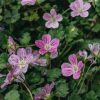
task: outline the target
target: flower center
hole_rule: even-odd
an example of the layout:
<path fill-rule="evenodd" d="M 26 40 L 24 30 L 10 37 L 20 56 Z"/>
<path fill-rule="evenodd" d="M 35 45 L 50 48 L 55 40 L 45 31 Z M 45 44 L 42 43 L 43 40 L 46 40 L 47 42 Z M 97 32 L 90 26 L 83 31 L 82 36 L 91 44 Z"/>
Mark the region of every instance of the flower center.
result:
<path fill-rule="evenodd" d="M 26 63 L 26 60 L 25 59 L 21 59 L 19 62 L 19 67 L 21 68 L 25 67 Z"/>
<path fill-rule="evenodd" d="M 74 65 L 73 67 L 73 71 L 76 72 L 78 71 L 78 69 L 77 65 Z"/>
<path fill-rule="evenodd" d="M 51 49 L 51 45 L 50 44 L 46 44 L 44 48 L 46 49 L 44 50 L 50 50 Z"/>
<path fill-rule="evenodd" d="M 83 9 L 82 8 L 78 8 L 78 12 L 81 13 L 83 12 Z"/>
<path fill-rule="evenodd" d="M 56 19 L 53 15 L 51 18 L 52 23 L 53 22 L 57 21 L 56 20 Z"/>

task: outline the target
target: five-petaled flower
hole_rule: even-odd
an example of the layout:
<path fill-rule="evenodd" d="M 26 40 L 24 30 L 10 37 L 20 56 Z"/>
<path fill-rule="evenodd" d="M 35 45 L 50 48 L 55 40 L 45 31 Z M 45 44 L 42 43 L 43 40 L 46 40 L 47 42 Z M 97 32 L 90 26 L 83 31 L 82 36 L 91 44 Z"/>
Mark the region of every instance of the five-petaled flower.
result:
<path fill-rule="evenodd" d="M 42 40 L 36 40 L 35 42 L 36 46 L 40 48 L 39 52 L 41 55 L 45 55 L 44 54 L 49 52 L 49 53 L 53 54 L 51 53 L 56 53 L 57 51 L 57 49 L 59 45 L 59 39 L 55 38 L 56 39 L 51 40 L 51 35 L 47 34 L 46 34 L 42 36 Z"/>
<path fill-rule="evenodd" d="M 34 5 L 36 2 L 36 0 L 22 0 L 21 3 L 23 6 L 26 5 Z"/>
<path fill-rule="evenodd" d="M 63 76 L 68 77 L 72 75 L 73 75 L 74 80 L 75 79 L 79 79 L 81 72 L 82 69 L 84 65 L 82 61 L 79 61 L 78 63 L 77 56 L 74 54 L 73 54 L 69 56 L 69 62 L 71 63 L 64 63 L 61 65 L 62 73 Z"/>
<path fill-rule="evenodd" d="M 28 65 L 32 62 L 33 58 L 33 57 L 32 53 L 28 52 L 27 51 L 27 50 L 23 48 L 19 48 L 17 51 L 17 54 L 12 54 L 9 58 L 8 60 L 9 64 L 13 65 L 12 66 L 17 68 L 17 71 L 19 71 L 23 73 L 26 73 L 28 68 Z"/>
<path fill-rule="evenodd" d="M 70 4 L 70 9 L 72 10 L 71 15 L 73 17 L 79 16 L 83 17 L 87 17 L 89 14 L 87 10 L 90 9 L 91 6 L 90 3 L 85 2 L 82 0 L 76 0 Z"/>
<path fill-rule="evenodd" d="M 54 10 L 56 9 L 51 9 L 50 13 L 44 13 L 43 18 L 43 19 L 47 21 L 45 25 L 47 28 L 58 28 L 59 26 L 59 22 L 62 21 L 63 18 L 61 14 L 56 14 L 58 13 Z"/>

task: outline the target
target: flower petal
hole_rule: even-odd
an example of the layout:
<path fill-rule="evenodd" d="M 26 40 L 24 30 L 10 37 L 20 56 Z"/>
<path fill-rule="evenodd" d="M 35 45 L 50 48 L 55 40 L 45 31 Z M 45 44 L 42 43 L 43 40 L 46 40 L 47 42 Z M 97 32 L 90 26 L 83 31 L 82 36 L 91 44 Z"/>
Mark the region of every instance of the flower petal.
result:
<path fill-rule="evenodd" d="M 21 48 L 17 50 L 17 54 L 20 58 L 24 58 L 26 55 L 26 50 L 23 48 Z"/>
<path fill-rule="evenodd" d="M 28 69 L 28 65 L 29 64 L 25 65 L 26 66 L 21 69 L 23 73 L 26 73 Z"/>
<path fill-rule="evenodd" d="M 81 70 L 84 66 L 84 65 L 82 61 L 79 61 L 78 66 L 79 70 Z"/>
<path fill-rule="evenodd" d="M 61 14 L 59 14 L 56 16 L 56 20 L 60 22 L 60 20 L 61 22 L 63 18 Z"/>
<path fill-rule="evenodd" d="M 39 52 L 42 56 L 43 55 L 48 52 L 44 49 L 40 49 Z"/>
<path fill-rule="evenodd" d="M 56 48 L 59 46 L 59 39 L 56 38 L 52 40 L 50 44 L 52 44 L 50 45 Z"/>
<path fill-rule="evenodd" d="M 62 75 L 67 77 L 72 75 L 73 73 L 71 65 L 68 63 L 63 63 L 61 66 L 62 71 Z"/>
<path fill-rule="evenodd" d="M 91 7 L 90 3 L 86 3 L 88 2 L 84 3 L 83 8 L 84 11 L 86 11 Z"/>
<path fill-rule="evenodd" d="M 50 54 L 50 58 L 54 59 L 55 58 L 58 56 L 58 52 L 53 52 Z"/>
<path fill-rule="evenodd" d="M 16 66 L 17 65 L 19 61 L 19 57 L 17 55 L 13 54 L 9 57 L 8 61 L 10 64 Z"/>
<path fill-rule="evenodd" d="M 50 34 L 46 34 L 42 36 L 42 41 L 43 39 L 44 43 L 50 43 L 51 39 L 51 35 Z"/>
<path fill-rule="evenodd" d="M 86 12 L 83 12 L 79 15 L 82 17 L 88 17 L 89 14 L 88 11 L 84 11 Z"/>
<path fill-rule="evenodd" d="M 48 51 L 52 53 L 54 52 L 57 52 L 57 48 L 53 47 Z"/>
<path fill-rule="evenodd" d="M 45 27 L 48 28 L 52 28 L 52 22 L 51 21 L 47 21 L 45 24 Z"/>
<path fill-rule="evenodd" d="M 40 48 L 44 48 L 44 42 L 41 40 L 36 40 L 35 43 L 36 46 Z"/>
<path fill-rule="evenodd" d="M 52 16 L 56 16 L 57 14 L 55 9 L 51 9 L 50 13 L 51 13 Z"/>
<path fill-rule="evenodd" d="M 72 2 L 70 5 L 70 9 L 74 11 L 76 11 L 78 7 L 77 6 L 75 2 Z"/>
<path fill-rule="evenodd" d="M 73 74 L 73 78 L 75 79 L 79 79 L 80 75 L 81 72 L 79 70 L 78 72 Z"/>
<path fill-rule="evenodd" d="M 51 25 L 52 29 L 53 27 L 54 29 L 59 27 L 59 23 L 56 21 L 52 23 Z"/>
<path fill-rule="evenodd" d="M 43 18 L 43 19 L 47 21 L 50 20 L 51 16 L 49 13 L 44 13 Z"/>
<path fill-rule="evenodd" d="M 70 55 L 68 59 L 69 59 L 70 63 L 73 65 L 77 65 L 77 56 L 75 54 L 71 54 L 73 55 Z"/>
<path fill-rule="evenodd" d="M 71 14 L 72 17 L 80 16 L 78 15 L 80 14 L 74 11 L 72 11 Z"/>

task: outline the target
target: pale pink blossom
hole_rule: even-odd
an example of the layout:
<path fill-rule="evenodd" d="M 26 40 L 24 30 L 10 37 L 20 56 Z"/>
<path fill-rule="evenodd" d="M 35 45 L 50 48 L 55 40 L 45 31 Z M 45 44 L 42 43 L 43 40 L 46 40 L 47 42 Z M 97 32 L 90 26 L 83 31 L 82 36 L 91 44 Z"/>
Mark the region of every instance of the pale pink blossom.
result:
<path fill-rule="evenodd" d="M 90 3 L 86 2 L 85 2 L 82 0 L 76 0 L 70 4 L 70 9 L 72 10 L 71 15 L 73 17 L 79 16 L 84 17 L 88 17 L 89 14 L 88 11 L 89 10 L 91 6 Z"/>
<path fill-rule="evenodd" d="M 100 44 L 99 43 L 95 43 L 93 44 L 89 44 L 89 48 L 92 53 L 96 56 L 99 56 L 100 54 Z"/>
<path fill-rule="evenodd" d="M 71 63 L 64 63 L 61 65 L 62 75 L 66 77 L 72 76 L 72 74 L 74 79 L 79 79 L 81 72 L 82 69 L 84 65 L 82 61 L 79 61 L 78 63 L 77 56 L 74 54 L 73 54 L 69 56 L 69 62 Z"/>
<path fill-rule="evenodd" d="M 63 18 L 61 14 L 56 14 L 58 13 L 54 10 L 56 9 L 51 9 L 50 13 L 44 13 L 43 18 L 43 19 L 47 21 L 45 24 L 46 27 L 49 28 L 58 28 L 59 26 L 59 22 L 62 21 Z"/>
<path fill-rule="evenodd" d="M 16 54 L 12 54 L 9 58 L 8 60 L 9 64 L 15 67 L 16 67 L 16 72 L 19 71 L 23 72 L 21 73 L 26 73 L 28 68 L 28 65 L 32 62 L 33 58 L 33 57 L 32 53 L 29 53 L 25 50 L 27 49 L 21 48 L 18 49 Z"/>
<path fill-rule="evenodd" d="M 37 0 L 22 0 L 21 3 L 23 6 L 26 5 L 35 5 L 36 1 Z"/>
<path fill-rule="evenodd" d="M 50 54 L 55 53 L 57 52 L 57 49 L 59 45 L 59 39 L 56 38 L 51 40 L 51 35 L 47 34 L 46 34 L 42 36 L 42 40 L 37 40 L 35 41 L 35 45 L 40 48 L 39 52 L 42 56 L 43 55 L 47 53 L 52 53 Z"/>

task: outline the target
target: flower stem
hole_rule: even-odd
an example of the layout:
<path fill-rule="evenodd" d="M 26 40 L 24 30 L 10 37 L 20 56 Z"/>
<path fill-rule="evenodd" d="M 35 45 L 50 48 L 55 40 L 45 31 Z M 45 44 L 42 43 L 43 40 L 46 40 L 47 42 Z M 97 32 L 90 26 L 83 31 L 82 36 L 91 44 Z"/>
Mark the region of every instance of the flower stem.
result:
<path fill-rule="evenodd" d="M 25 86 L 25 87 L 29 93 L 31 100 L 33 100 L 33 98 L 32 94 L 30 90 L 24 82 L 21 83 Z"/>
<path fill-rule="evenodd" d="M 79 94 L 82 88 L 86 77 L 91 67 L 94 63 L 92 63 L 87 70 L 84 76 L 82 83 L 78 92 L 78 94 Z"/>

